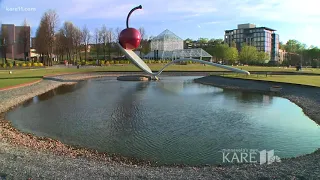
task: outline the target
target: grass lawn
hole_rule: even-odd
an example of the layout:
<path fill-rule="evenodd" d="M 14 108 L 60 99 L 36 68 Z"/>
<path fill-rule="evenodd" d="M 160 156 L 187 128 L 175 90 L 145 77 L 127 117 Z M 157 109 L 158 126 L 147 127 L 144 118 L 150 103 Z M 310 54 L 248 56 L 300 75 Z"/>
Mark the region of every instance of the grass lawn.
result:
<path fill-rule="evenodd" d="M 9 74 L 9 69 L 3 70 L 0 69 L 0 88 L 19 84 L 34 81 L 42 78 L 42 76 L 52 74 L 66 73 L 79 72 L 88 72 L 111 71 L 140 71 L 138 68 L 131 64 L 129 65 L 119 66 L 113 65 L 115 66 L 96 67 L 84 68 L 77 69 L 73 67 L 74 68 L 58 68 L 52 67 L 41 69 L 22 69 L 12 70 L 14 74 Z M 198 64 L 193 64 L 189 65 L 174 65 L 167 67 L 165 71 L 228 71 L 217 67 L 209 66 L 205 66 Z M 268 67 L 246 66 L 239 66 L 239 68 L 250 71 L 289 71 L 293 72 L 296 70 L 293 68 L 287 68 L 289 69 L 274 67 Z M 160 70 L 165 64 L 149 64 L 150 68 L 154 71 Z M 316 73 L 320 73 L 320 69 L 304 69 L 303 68 L 304 72 Z M 279 78 L 283 80 L 279 82 L 288 82 L 292 76 L 288 76 L 287 78 Z M 306 81 L 311 81 L 313 76 L 300 76 L 303 77 L 308 77 Z M 318 80 L 320 84 L 320 76 L 318 76 Z M 263 80 L 263 78 L 261 75 L 260 79 Z M 250 77 L 251 78 L 255 78 L 254 76 Z M 277 76 L 273 76 L 272 79 Z M 299 80 L 293 80 L 299 82 Z"/>
<path fill-rule="evenodd" d="M 229 77 L 236 78 L 249 79 L 265 81 L 282 82 L 298 84 L 308 85 L 320 87 L 320 76 L 304 75 L 274 75 L 270 76 L 270 75 L 266 77 L 265 75 L 250 75 L 250 76 L 231 74 L 225 74 L 224 77 Z"/>

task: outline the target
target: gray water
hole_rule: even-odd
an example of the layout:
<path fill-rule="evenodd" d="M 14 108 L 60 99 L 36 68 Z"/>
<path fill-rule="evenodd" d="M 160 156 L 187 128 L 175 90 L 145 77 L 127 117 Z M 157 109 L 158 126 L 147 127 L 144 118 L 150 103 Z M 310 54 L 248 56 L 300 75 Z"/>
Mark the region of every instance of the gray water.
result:
<path fill-rule="evenodd" d="M 281 158 L 292 157 L 312 152 L 320 147 L 320 128 L 302 112 L 300 108 L 286 99 L 267 95 L 226 90 L 210 86 L 193 83 L 194 77 L 164 77 L 158 82 L 128 82 L 118 81 L 114 78 L 109 77 L 81 82 L 76 85 L 62 87 L 36 97 L 8 113 L 6 118 L 12 122 L 14 126 L 23 131 L 60 140 L 65 143 L 98 150 L 102 152 L 115 153 L 129 157 L 134 157 L 139 159 L 156 161 L 160 164 L 171 164 L 175 163 L 192 165 L 215 164 L 223 163 L 221 149 L 242 149 L 275 150 L 275 154 Z"/>

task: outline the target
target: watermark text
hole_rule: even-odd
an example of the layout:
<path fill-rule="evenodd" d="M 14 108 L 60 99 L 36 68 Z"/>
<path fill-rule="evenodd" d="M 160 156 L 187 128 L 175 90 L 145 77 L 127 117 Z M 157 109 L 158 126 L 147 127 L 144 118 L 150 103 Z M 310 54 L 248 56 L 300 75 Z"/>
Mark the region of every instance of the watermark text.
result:
<path fill-rule="evenodd" d="M 23 7 L 19 6 L 20 7 L 5 7 L 5 10 L 9 12 L 32 12 L 36 11 L 36 8 L 27 7 Z"/>

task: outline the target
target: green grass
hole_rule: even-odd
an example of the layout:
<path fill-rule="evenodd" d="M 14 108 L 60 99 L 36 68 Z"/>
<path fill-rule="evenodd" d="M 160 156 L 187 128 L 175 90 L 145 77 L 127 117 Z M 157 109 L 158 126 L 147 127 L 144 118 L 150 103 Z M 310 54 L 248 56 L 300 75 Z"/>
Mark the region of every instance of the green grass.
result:
<path fill-rule="evenodd" d="M 291 83 L 296 84 L 309 85 L 313 86 L 320 87 L 320 76 L 304 75 L 271 75 L 273 76 L 268 75 L 267 77 L 264 75 L 252 75 L 248 76 L 244 75 L 228 74 L 225 74 L 224 77 L 240 78 L 245 79 L 249 79 L 265 81 L 280 82 Z"/>
<path fill-rule="evenodd" d="M 74 68 L 52 68 L 28 69 L 22 69 L 12 70 L 13 74 L 8 73 L 10 69 L 3 70 L 2 71 L 0 67 L 0 88 L 24 83 L 34 81 L 40 79 L 44 75 L 64 73 L 81 72 L 88 72 L 111 71 L 140 71 L 138 68 L 131 64 L 130 65 L 118 66 L 110 66 L 90 68 L 82 68 L 78 69 Z M 189 65 L 174 65 L 167 67 L 165 71 L 227 71 L 220 68 L 215 67 L 211 66 L 205 66 L 198 64 L 193 64 Z M 318 79 L 312 80 L 316 77 L 310 76 L 282 76 L 278 78 L 279 82 L 288 82 L 292 81 L 297 82 L 301 82 L 297 78 L 307 77 L 305 81 L 310 84 L 320 84 L 320 76 L 317 77 Z M 287 69 L 275 67 L 268 67 L 246 66 L 239 66 L 239 68 L 250 71 L 286 71 L 293 72 L 296 70 L 293 68 Z M 160 70 L 165 64 L 149 64 L 150 68 L 154 71 Z M 320 69 L 304 69 L 303 68 L 304 72 L 316 73 L 320 73 Z M 273 80 L 276 76 L 265 78 L 261 76 L 257 79 L 266 80 Z M 254 75 L 249 78 L 255 78 Z M 297 77 L 296 78 L 292 80 L 293 77 Z M 288 77 L 284 79 L 283 77 Z"/>

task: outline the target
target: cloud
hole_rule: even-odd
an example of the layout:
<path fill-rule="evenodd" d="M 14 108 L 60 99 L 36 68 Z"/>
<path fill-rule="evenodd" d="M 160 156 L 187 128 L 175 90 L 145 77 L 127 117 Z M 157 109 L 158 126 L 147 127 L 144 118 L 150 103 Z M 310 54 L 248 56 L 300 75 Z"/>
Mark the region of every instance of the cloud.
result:
<path fill-rule="evenodd" d="M 209 21 L 211 22 L 206 22 L 203 24 L 219 24 L 223 22 L 218 21 Z"/>
<path fill-rule="evenodd" d="M 30 12 L 26 13 L 20 12 L 7 12 L 2 8 L 0 11 L 1 22 L 6 23 L 22 24 L 24 18 L 32 20 L 31 25 L 38 25 L 41 17 L 46 10 L 51 9 L 56 10 L 60 18 L 67 21 L 72 21 L 80 25 L 87 24 L 93 26 L 99 26 L 99 24 L 105 24 L 109 26 L 120 26 L 125 24 L 125 20 L 128 12 L 134 7 L 141 4 L 144 9 L 133 12 L 130 22 L 135 25 L 145 25 L 147 30 L 148 28 L 155 30 L 161 28 L 174 28 L 186 31 L 180 27 L 189 26 L 192 28 L 202 28 L 215 25 L 214 33 L 220 31 L 222 36 L 225 29 L 232 28 L 241 23 L 254 23 L 280 30 L 282 25 L 288 29 L 292 27 L 300 29 L 310 26 L 309 30 L 304 29 L 303 32 L 310 32 L 319 29 L 320 17 L 319 4 L 318 0 L 241 0 L 232 0 L 228 1 L 222 0 L 163 0 L 159 1 L 141 0 L 137 1 L 129 0 L 54 0 L 54 3 L 43 0 L 0 0 L 1 7 L 25 7 L 36 8 L 36 12 Z M 291 36 L 293 37 L 298 36 L 290 30 L 284 30 L 282 37 Z M 307 35 L 298 35 L 303 39 Z M 191 31 L 184 34 L 191 34 Z"/>
<path fill-rule="evenodd" d="M 308 22 L 312 23 L 316 22 L 320 22 L 320 12 L 318 9 L 320 3 L 316 0 L 303 0 L 305 1 L 297 0 L 283 0 L 279 1 L 275 0 L 261 0 L 257 3 L 251 3 L 254 1 L 248 0 L 250 1 L 242 2 L 239 1 L 235 13 L 244 18 L 252 18 L 256 19 L 273 21 L 282 22 L 303 23 Z"/>

